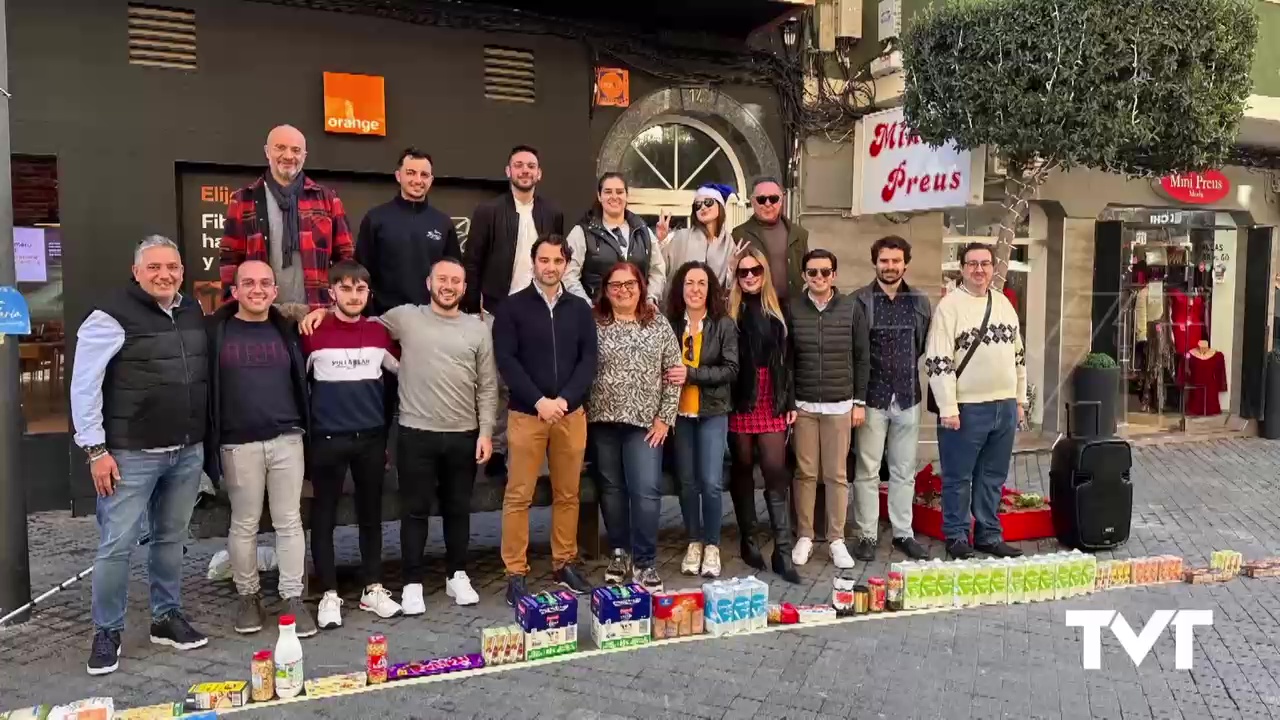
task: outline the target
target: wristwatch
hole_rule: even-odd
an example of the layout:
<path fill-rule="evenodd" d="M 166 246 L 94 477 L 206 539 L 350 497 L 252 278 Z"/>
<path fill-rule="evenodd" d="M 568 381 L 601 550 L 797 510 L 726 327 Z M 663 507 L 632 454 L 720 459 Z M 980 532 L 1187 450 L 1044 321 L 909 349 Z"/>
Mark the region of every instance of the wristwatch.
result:
<path fill-rule="evenodd" d="M 94 461 L 108 453 L 107 446 L 102 443 L 86 446 L 83 449 L 86 453 L 90 462 Z"/>

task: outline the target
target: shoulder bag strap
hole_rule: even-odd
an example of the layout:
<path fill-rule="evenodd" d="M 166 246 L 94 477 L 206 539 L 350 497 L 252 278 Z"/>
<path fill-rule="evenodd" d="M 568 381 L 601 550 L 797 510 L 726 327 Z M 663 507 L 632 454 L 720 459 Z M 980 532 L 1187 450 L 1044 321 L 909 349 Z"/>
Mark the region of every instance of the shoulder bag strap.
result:
<path fill-rule="evenodd" d="M 986 334 L 989 324 L 993 303 L 991 290 L 988 290 L 987 297 L 987 301 L 984 316 L 976 337 L 956 370 L 957 381 L 961 374 L 969 363 Z"/>

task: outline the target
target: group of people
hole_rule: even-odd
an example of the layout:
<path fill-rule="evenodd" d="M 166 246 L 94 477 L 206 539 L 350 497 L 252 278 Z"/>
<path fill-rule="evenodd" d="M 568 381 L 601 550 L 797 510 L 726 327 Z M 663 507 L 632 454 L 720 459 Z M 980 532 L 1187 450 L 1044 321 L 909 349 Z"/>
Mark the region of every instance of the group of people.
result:
<path fill-rule="evenodd" d="M 767 567 L 756 530 L 755 474 L 761 473 L 773 544 L 769 567 L 790 583 L 813 554 L 817 482 L 826 488 L 825 541 L 838 569 L 875 558 L 881 463 L 889 468 L 888 504 L 894 547 L 913 559 L 928 556 L 911 532 L 911 513 L 921 406 L 920 359 L 939 418 L 948 554 L 1019 554 L 1002 542 L 996 512 L 1025 398 L 1024 355 L 1017 315 L 1003 295 L 991 292 L 992 250 L 976 243 L 962 251 L 963 284 L 932 310 L 924 292 L 905 283 L 912 246 L 899 236 L 883 237 L 870 248 L 877 279 L 848 295 L 837 291 L 837 256 L 808 246 L 807 232 L 785 217 L 783 189 L 774 178 L 760 178 L 749 188 L 753 216 L 738 228 L 726 228 L 729 187 L 699 187 L 687 228 L 674 229 L 665 213 L 653 228 L 628 209 L 625 177 L 603 175 L 593 209 L 566 233 L 564 217 L 537 189 L 543 173 L 536 149 L 518 145 L 508 157 L 509 192 L 476 207 L 464 249 L 448 217 L 427 202 L 434 175 L 430 155 L 410 148 L 397 159 L 398 196 L 366 214 L 354 243 L 340 198 L 303 174 L 306 138 L 283 125 L 267 136 L 267 172 L 230 198 L 221 250 L 221 278 L 229 299 L 207 319 L 194 300 L 181 294 L 183 260 L 173 241 L 150 235 L 135 250 L 132 284 L 101 302 L 79 328 L 71 397 L 77 444 L 88 454 L 101 536 L 93 577 L 94 640 L 88 664 L 90 675 L 116 670 L 125 618 L 130 550 L 148 534 L 153 642 L 189 650 L 208 642 L 180 611 L 181 556 L 203 468 L 231 499 L 229 554 L 239 599 L 234 630 L 254 634 L 266 624 L 255 547 L 266 501 L 276 538 L 280 596 L 303 638 L 343 623 L 332 544 L 337 508 L 349 472 L 354 486 L 364 587 L 358 607 L 383 617 L 424 613 L 424 549 L 432 510 L 443 517 L 447 595 L 463 606 L 479 602 L 466 571 L 472 489 L 480 465 L 506 480 L 501 528 L 508 604 L 527 592 L 529 511 L 539 475 L 549 472 L 552 495 L 551 560 L 554 580 L 577 594 L 593 588 L 578 560 L 579 493 L 584 464 L 598 486 L 611 554 L 602 579 L 662 589 L 656 557 L 664 447 L 670 439 L 688 545 L 680 569 L 686 576 L 719 577 L 725 454 L 743 561 L 759 570 Z M 401 508 L 402 590 L 398 603 L 381 583 L 381 505 L 388 439 L 394 433 Z M 301 514 L 304 478 L 311 479 L 311 553 L 323 594 L 314 619 L 302 600 L 306 546 Z M 844 544 L 849 490 L 846 460 L 856 439 L 854 550 Z"/>

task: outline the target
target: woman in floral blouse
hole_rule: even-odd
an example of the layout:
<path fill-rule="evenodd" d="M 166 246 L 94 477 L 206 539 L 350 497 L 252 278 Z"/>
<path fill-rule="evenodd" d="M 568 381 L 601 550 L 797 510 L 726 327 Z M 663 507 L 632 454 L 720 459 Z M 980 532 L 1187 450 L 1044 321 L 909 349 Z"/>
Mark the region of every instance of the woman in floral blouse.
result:
<path fill-rule="evenodd" d="M 612 557 L 605 574 L 606 583 L 636 581 L 652 592 L 663 588 L 655 566 L 656 546 L 661 500 L 662 446 L 676 418 L 681 387 L 667 379 L 668 371 L 683 367 L 678 344 L 670 324 L 647 299 L 647 284 L 636 265 L 620 262 L 608 272 L 594 311 L 598 333 L 598 368 L 588 404 L 588 418 L 603 511 Z"/>

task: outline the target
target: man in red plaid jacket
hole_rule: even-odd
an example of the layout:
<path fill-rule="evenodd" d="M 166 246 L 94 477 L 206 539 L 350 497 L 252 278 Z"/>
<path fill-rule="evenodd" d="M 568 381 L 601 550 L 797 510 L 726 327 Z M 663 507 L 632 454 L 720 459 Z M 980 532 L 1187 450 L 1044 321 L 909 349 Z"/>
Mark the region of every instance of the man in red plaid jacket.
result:
<path fill-rule="evenodd" d="M 253 260 L 266 262 L 274 269 L 278 290 L 278 305 L 305 305 L 312 309 L 329 306 L 328 271 L 332 263 L 352 258 L 354 245 L 344 207 L 335 192 L 310 180 L 302 171 L 306 155 L 306 141 L 302 133 L 292 126 L 282 125 L 270 131 L 265 148 L 270 170 L 248 186 L 235 192 L 229 202 L 220 249 L 220 279 L 226 293 L 234 283 L 236 268 L 243 262 Z"/>

